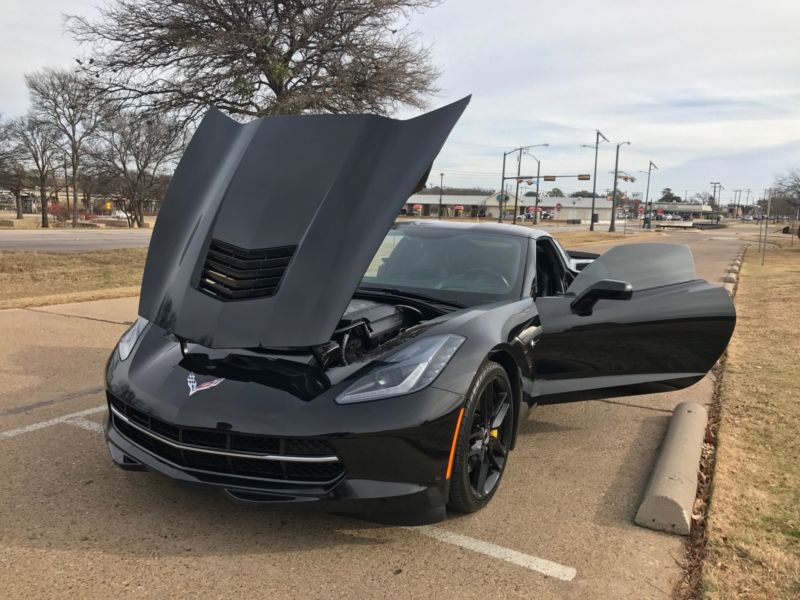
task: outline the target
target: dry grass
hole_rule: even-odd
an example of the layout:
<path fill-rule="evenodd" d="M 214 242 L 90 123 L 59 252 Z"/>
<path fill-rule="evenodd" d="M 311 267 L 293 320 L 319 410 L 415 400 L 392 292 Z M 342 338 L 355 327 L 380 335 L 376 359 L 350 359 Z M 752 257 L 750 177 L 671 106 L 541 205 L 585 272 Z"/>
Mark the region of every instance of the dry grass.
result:
<path fill-rule="evenodd" d="M 137 248 L 75 253 L 14 252 L 0 252 L 0 308 L 32 306 L 137 295 L 148 249 Z"/>
<path fill-rule="evenodd" d="M 664 234 L 657 232 L 648 232 L 646 236 L 635 235 L 629 231 L 626 236 L 621 229 L 617 231 L 612 233 L 607 231 L 579 231 L 553 232 L 552 235 L 563 247 L 568 248 L 579 246 L 583 247 L 595 244 L 601 244 L 606 245 L 610 242 L 623 243 L 650 242 Z"/>
<path fill-rule="evenodd" d="M 10 221 L 13 225 L 7 229 L 34 229 L 41 228 L 41 215 L 35 214 L 25 214 L 22 220 L 16 219 L 16 212 L 0 211 L 0 221 Z"/>
<path fill-rule="evenodd" d="M 800 247 L 770 250 L 767 255 L 767 264 L 761 268 L 759 254 L 751 246 L 744 265 L 736 299 L 738 318 L 737 328 L 728 350 L 725 376 L 720 390 L 721 416 L 715 474 L 707 528 L 708 544 L 702 579 L 703 593 L 709 598 L 800 598 L 800 368 L 800 336 L 797 329 L 800 322 Z"/>

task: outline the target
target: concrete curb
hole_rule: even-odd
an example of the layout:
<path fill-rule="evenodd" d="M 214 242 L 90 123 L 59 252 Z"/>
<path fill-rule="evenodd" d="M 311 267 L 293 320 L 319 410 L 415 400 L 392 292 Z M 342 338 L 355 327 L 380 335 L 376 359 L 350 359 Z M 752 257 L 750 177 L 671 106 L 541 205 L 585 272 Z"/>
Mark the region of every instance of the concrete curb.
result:
<path fill-rule="evenodd" d="M 660 454 L 635 519 L 635 523 L 646 528 L 686 535 L 690 534 L 692 513 L 697 491 L 701 455 L 708 419 L 706 408 L 698 404 L 685 402 L 675 408 Z M 738 274 L 748 247 L 745 243 L 737 254 L 724 279 L 724 289 L 734 298 L 737 289 Z"/>
<path fill-rule="evenodd" d="M 697 491 L 699 466 L 708 418 L 704 407 L 696 403 L 685 402 L 678 405 L 675 409 L 656 464 L 642 502 L 635 518 L 635 523 L 645 528 L 684 535 L 688 535 L 691 529 L 692 510 Z"/>

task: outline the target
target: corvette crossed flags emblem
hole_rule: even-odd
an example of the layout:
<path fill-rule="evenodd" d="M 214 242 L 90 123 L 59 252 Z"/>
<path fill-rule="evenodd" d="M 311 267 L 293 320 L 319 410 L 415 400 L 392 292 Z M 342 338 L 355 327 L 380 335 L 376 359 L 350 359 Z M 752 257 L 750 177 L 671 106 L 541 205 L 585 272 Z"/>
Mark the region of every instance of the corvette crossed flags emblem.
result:
<path fill-rule="evenodd" d="M 198 385 L 194 373 L 190 373 L 187 378 L 187 384 L 189 388 L 189 396 L 191 396 L 195 393 L 217 386 L 225 380 L 224 378 L 213 379 L 213 380 Z"/>

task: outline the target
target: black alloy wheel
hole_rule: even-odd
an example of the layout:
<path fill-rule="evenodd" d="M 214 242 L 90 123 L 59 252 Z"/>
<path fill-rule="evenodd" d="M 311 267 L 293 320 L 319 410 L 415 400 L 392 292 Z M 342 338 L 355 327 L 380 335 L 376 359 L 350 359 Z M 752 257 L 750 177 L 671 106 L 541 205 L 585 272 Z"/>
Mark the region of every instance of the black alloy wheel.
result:
<path fill-rule="evenodd" d="M 457 443 L 452 473 L 449 500 L 450 507 L 457 511 L 467 513 L 477 511 L 487 504 L 497 490 L 507 462 L 514 423 L 513 396 L 510 382 L 505 369 L 497 363 L 487 362 L 478 371 L 468 394 Z"/>

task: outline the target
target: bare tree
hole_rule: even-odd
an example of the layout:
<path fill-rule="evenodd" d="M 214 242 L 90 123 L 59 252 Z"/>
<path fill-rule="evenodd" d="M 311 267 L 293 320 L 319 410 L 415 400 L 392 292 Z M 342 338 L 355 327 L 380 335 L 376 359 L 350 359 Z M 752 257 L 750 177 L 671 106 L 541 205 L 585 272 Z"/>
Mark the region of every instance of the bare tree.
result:
<path fill-rule="evenodd" d="M 401 105 L 423 106 L 425 97 L 434 93 L 438 70 L 432 66 L 430 52 L 403 23 L 410 13 L 438 4 L 436 0 L 273 0 L 108 0 L 96 22 L 77 16 L 67 17 L 67 26 L 77 40 L 91 46 L 91 57 L 78 62 L 115 98 L 136 98 L 159 111 L 175 110 L 192 119 L 212 105 L 231 114 L 254 117 L 275 114 L 365 112 L 385 114 Z"/>
<path fill-rule="evenodd" d="M 65 70 L 45 69 L 25 76 L 25 80 L 31 94 L 34 112 L 38 114 L 39 118 L 51 121 L 64 138 L 70 159 L 73 196 L 72 219 L 73 228 L 77 226 L 78 208 L 77 184 L 82 149 L 88 138 L 94 134 L 102 117 L 102 101 L 98 92 L 85 77 Z"/>
<path fill-rule="evenodd" d="M 23 189 L 29 186 L 31 178 L 22 160 L 6 160 L 0 168 L 0 185 L 9 189 L 14 196 L 15 200 L 16 219 L 24 219 L 23 209 L 22 194 Z"/>
<path fill-rule="evenodd" d="M 187 133 L 174 118 L 153 116 L 125 109 L 114 112 L 114 116 L 104 120 L 98 132 L 98 144 L 92 155 L 92 161 L 97 174 L 112 180 L 122 207 L 128 217 L 129 225 L 143 226 L 144 221 L 144 206 L 146 202 L 159 200 L 164 191 L 163 180 L 166 171 L 171 169 L 183 150 L 187 140 Z"/>
<path fill-rule="evenodd" d="M 796 212 L 800 207 L 800 169 L 791 169 L 785 174 L 776 178 L 775 186 L 778 190 L 783 201 Z"/>
<path fill-rule="evenodd" d="M 40 195 L 42 223 L 43 228 L 49 227 L 48 210 L 49 206 L 48 179 L 54 175 L 53 168 L 53 159 L 58 151 L 58 133 L 52 124 L 33 114 L 29 114 L 26 116 L 17 118 L 11 121 L 8 126 L 8 133 L 10 137 L 34 167 Z"/>
<path fill-rule="evenodd" d="M 9 123 L 0 122 L 0 185 L 9 189 L 15 197 L 16 219 L 23 219 L 22 192 L 28 181 L 28 174 L 24 165 L 24 156 L 19 145 L 15 143 L 10 131 Z"/>

